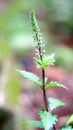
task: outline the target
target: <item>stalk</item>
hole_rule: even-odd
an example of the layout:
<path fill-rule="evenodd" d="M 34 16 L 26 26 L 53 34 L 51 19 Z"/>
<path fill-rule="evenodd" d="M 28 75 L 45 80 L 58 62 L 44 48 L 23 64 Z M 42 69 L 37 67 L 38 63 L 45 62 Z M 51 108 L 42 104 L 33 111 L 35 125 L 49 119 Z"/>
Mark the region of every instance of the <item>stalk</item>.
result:
<path fill-rule="evenodd" d="M 43 95 L 44 103 L 46 111 L 50 111 L 48 109 L 47 96 L 46 96 L 45 83 L 45 69 L 43 67 L 41 71 L 42 71 L 42 82 L 43 80 L 42 86 L 43 90 L 42 88 L 43 92 Z M 40 46 L 40 44 L 38 38 L 36 33 L 36 35 L 38 44 L 38 48 L 41 61 L 42 60 L 43 60 L 42 50 Z M 53 129 L 53 130 L 57 130 L 54 124 Z"/>
<path fill-rule="evenodd" d="M 31 17 L 32 21 L 32 25 L 33 29 L 32 27 L 33 33 L 34 42 L 37 47 L 38 48 L 35 47 L 37 52 L 38 52 L 39 57 L 42 62 L 43 58 L 43 50 L 41 45 L 43 45 L 41 39 L 41 35 L 39 31 L 39 27 L 35 17 L 35 15 L 33 11 Z M 42 76 L 42 85 L 43 97 L 45 108 L 48 113 L 49 109 L 48 111 L 48 105 L 46 93 L 45 84 L 45 68 L 41 68 Z M 55 126 L 53 126 L 53 130 L 56 130 Z"/>
<path fill-rule="evenodd" d="M 45 108 L 47 112 L 49 111 L 48 108 L 47 98 L 46 94 L 45 83 L 45 69 L 43 68 L 41 69 L 42 73 L 42 79 L 43 83 L 42 81 L 42 86 L 43 90 L 42 88 L 43 94 L 43 96 Z M 38 45 L 38 49 L 41 62 L 43 59 L 42 49 L 40 45 L 40 40 L 38 38 L 38 34 L 36 32 L 36 37 Z M 53 130 L 57 130 L 54 124 L 53 126 Z"/>
<path fill-rule="evenodd" d="M 45 69 L 43 68 L 41 69 L 42 73 L 42 82 L 43 80 L 42 86 L 43 90 L 42 88 L 43 92 L 43 95 L 44 103 L 46 111 L 48 111 L 48 106 L 46 93 L 45 86 Z M 36 36 L 38 44 L 38 49 L 41 62 L 43 60 L 42 49 L 40 46 L 40 42 L 38 38 L 38 34 L 36 32 Z"/>

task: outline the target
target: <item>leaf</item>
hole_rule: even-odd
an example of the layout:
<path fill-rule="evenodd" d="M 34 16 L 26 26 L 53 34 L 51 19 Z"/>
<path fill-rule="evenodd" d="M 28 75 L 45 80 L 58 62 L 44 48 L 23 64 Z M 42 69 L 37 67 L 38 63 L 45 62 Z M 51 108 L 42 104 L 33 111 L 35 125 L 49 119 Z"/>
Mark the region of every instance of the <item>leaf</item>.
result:
<path fill-rule="evenodd" d="M 39 113 L 41 119 L 42 125 L 43 123 L 44 130 L 49 130 L 54 127 L 52 126 L 55 125 L 57 120 L 57 115 L 53 114 L 51 114 L 51 113 L 44 110 L 40 110 Z"/>
<path fill-rule="evenodd" d="M 55 58 L 55 53 L 53 53 L 50 55 L 44 56 L 43 60 L 46 65 L 50 65 L 49 64 L 53 65 L 55 61 L 54 56 Z"/>
<path fill-rule="evenodd" d="M 73 128 L 70 126 L 64 126 L 59 130 L 73 130 Z"/>
<path fill-rule="evenodd" d="M 42 61 L 36 58 L 35 57 L 35 61 L 38 68 L 43 68 L 42 63 Z"/>
<path fill-rule="evenodd" d="M 43 125 L 41 121 L 31 120 L 24 122 L 27 123 L 37 128 L 43 128 Z"/>
<path fill-rule="evenodd" d="M 21 75 L 29 80 L 30 80 L 36 84 L 40 86 L 42 82 L 39 77 L 32 73 L 24 70 L 17 70 Z"/>
<path fill-rule="evenodd" d="M 61 106 L 65 106 L 65 103 L 64 103 L 59 100 L 55 98 L 49 98 L 48 97 L 49 107 L 51 111 L 56 108 Z"/>
<path fill-rule="evenodd" d="M 40 68 L 47 68 L 49 64 L 52 65 L 54 64 L 55 60 L 54 58 L 55 54 L 54 53 L 50 55 L 49 55 L 46 56 L 46 54 L 43 58 L 43 60 L 40 60 L 36 58 L 35 60 L 36 60 L 37 67 Z"/>
<path fill-rule="evenodd" d="M 66 124 L 67 125 L 68 125 L 72 123 L 73 123 L 73 113 L 68 120 Z"/>
<path fill-rule="evenodd" d="M 66 89 L 69 89 L 60 83 L 55 81 L 51 81 L 50 83 L 45 85 L 45 87 L 46 89 L 52 87 L 57 86 L 62 87 Z"/>

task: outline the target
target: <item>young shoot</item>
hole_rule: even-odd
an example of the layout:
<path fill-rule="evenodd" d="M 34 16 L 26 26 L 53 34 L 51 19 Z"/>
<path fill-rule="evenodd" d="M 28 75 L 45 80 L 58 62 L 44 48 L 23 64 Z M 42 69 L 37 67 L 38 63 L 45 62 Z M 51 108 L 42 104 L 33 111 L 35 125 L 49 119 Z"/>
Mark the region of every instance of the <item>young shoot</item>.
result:
<path fill-rule="evenodd" d="M 57 120 L 58 122 L 58 117 L 57 115 L 52 113 L 53 109 L 55 109 L 61 106 L 65 106 L 65 103 L 64 103 L 58 99 L 50 97 L 51 98 L 47 98 L 46 93 L 47 89 L 49 89 L 51 87 L 56 87 L 54 86 L 65 88 L 63 89 L 67 89 L 67 87 L 66 87 L 60 83 L 55 81 L 52 81 L 48 83 L 46 83 L 45 71 L 45 67 L 46 68 L 50 65 L 54 65 L 55 61 L 55 54 L 53 53 L 50 55 L 45 54 L 45 52 L 44 48 L 45 44 L 43 42 L 42 37 L 40 31 L 40 27 L 39 29 L 38 23 L 36 19 L 34 11 L 31 11 L 31 21 L 32 31 L 34 43 L 34 45 L 36 56 L 35 58 L 36 66 L 40 68 L 42 77 L 40 78 L 36 75 L 30 72 L 23 70 L 17 70 L 24 78 L 28 78 L 27 79 L 32 81 L 33 83 L 38 85 L 40 89 L 41 88 L 43 89 L 41 89 L 43 93 L 43 100 L 45 108 L 46 109 L 41 108 L 38 113 L 40 118 L 39 122 L 38 120 L 31 120 L 24 122 L 26 123 L 30 123 L 28 124 L 32 125 L 37 128 L 43 128 L 45 130 L 58 130 L 57 125 L 56 127 Z M 70 121 L 73 122 L 73 115 L 68 122 L 67 120 L 67 123 L 61 128 L 59 129 L 62 130 L 73 130 L 73 128 L 69 125 Z"/>

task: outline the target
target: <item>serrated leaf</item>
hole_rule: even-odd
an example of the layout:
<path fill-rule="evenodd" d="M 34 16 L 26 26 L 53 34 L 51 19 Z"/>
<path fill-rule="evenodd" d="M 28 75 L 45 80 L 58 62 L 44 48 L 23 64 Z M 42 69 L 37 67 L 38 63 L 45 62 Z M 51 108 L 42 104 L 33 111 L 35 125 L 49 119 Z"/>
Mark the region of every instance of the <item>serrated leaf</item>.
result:
<path fill-rule="evenodd" d="M 70 126 L 64 126 L 59 130 L 73 130 L 73 128 Z"/>
<path fill-rule="evenodd" d="M 23 123 L 27 123 L 37 128 L 43 128 L 43 125 L 41 121 L 31 120 L 25 122 Z"/>
<path fill-rule="evenodd" d="M 57 115 L 53 114 L 51 114 L 51 113 L 44 110 L 40 110 L 39 114 L 41 119 L 42 125 L 43 123 L 44 130 L 49 130 L 54 127 L 52 126 L 55 125 L 57 120 Z"/>
<path fill-rule="evenodd" d="M 52 87 L 59 86 L 57 87 L 62 87 L 66 89 L 69 89 L 67 87 L 60 83 L 55 81 L 51 81 L 50 83 L 45 85 L 45 87 L 46 89 Z"/>
<path fill-rule="evenodd" d="M 45 56 L 44 57 L 42 63 L 42 65 L 45 67 L 43 68 L 47 68 L 49 64 L 50 65 L 54 65 L 55 59 L 54 60 L 55 53 L 53 53 L 53 54 Z"/>
<path fill-rule="evenodd" d="M 50 65 L 53 65 L 55 61 L 54 56 L 55 56 L 54 52 L 53 54 L 49 55 L 43 57 L 43 60 L 40 60 L 36 58 L 36 63 L 38 68 L 47 68 L 49 64 Z"/>
<path fill-rule="evenodd" d="M 68 120 L 66 124 L 67 125 L 68 125 L 72 123 L 73 123 L 73 113 Z"/>
<path fill-rule="evenodd" d="M 54 98 L 48 98 L 49 106 L 49 108 L 51 111 L 56 108 L 61 106 L 65 106 L 65 103 L 64 103 L 58 99 Z"/>
<path fill-rule="evenodd" d="M 48 64 L 54 64 L 55 61 L 54 56 L 55 58 L 55 53 L 52 53 L 54 54 L 44 56 L 43 61 L 44 59 L 44 63 L 45 62 Z"/>
<path fill-rule="evenodd" d="M 29 80 L 30 80 L 36 84 L 40 86 L 42 82 L 39 77 L 32 73 L 24 70 L 17 70 L 21 75 Z"/>

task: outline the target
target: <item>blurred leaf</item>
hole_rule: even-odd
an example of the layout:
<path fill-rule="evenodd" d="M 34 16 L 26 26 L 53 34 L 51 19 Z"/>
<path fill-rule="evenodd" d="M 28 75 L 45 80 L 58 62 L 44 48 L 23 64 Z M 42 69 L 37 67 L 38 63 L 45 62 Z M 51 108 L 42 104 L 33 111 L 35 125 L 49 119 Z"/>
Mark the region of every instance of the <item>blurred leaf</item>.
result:
<path fill-rule="evenodd" d="M 66 124 L 67 125 L 71 124 L 72 122 L 73 124 L 73 113 L 69 118 Z"/>
<path fill-rule="evenodd" d="M 65 126 L 60 129 L 61 130 L 73 130 L 73 128 L 70 126 Z"/>
<path fill-rule="evenodd" d="M 48 98 L 49 106 L 50 110 L 52 111 L 52 110 L 61 106 L 65 106 L 65 103 L 64 103 L 58 99 L 54 98 Z"/>
<path fill-rule="evenodd" d="M 44 130 L 49 130 L 54 127 L 52 126 L 55 125 L 57 120 L 57 115 L 53 114 L 50 113 L 44 110 L 40 110 L 39 113 L 41 119 L 42 125 L 43 123 Z"/>
<path fill-rule="evenodd" d="M 32 120 L 28 121 L 27 121 L 23 123 L 27 123 L 37 128 L 43 128 L 43 125 L 41 121 Z"/>
<path fill-rule="evenodd" d="M 45 85 L 45 87 L 46 89 L 52 87 L 59 86 L 57 87 L 62 87 L 66 89 L 69 89 L 60 83 L 55 81 L 51 81 L 50 83 Z"/>

